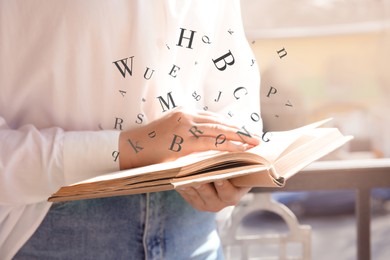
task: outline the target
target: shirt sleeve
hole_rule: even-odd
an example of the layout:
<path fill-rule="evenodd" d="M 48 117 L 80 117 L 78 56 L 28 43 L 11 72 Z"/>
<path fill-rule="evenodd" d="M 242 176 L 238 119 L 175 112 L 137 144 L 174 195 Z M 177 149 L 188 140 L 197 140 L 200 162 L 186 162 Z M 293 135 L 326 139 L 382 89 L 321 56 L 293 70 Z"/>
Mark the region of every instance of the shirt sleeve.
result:
<path fill-rule="evenodd" d="M 26 204 L 44 201 L 61 186 L 69 184 L 102 174 L 119 170 L 119 164 L 111 154 L 118 149 L 119 131 L 77 131 L 67 132 L 60 128 L 38 129 L 32 125 L 25 125 L 16 129 L 11 129 L 2 117 L 0 120 L 0 204 Z"/>

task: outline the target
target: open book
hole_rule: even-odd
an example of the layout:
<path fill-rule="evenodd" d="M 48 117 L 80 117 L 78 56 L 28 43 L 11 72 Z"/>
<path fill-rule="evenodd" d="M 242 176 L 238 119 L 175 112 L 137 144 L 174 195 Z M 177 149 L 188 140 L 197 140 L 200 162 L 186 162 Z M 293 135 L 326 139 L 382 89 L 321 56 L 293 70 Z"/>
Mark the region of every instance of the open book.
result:
<path fill-rule="evenodd" d="M 337 128 L 319 128 L 330 119 L 328 119 L 288 131 L 268 132 L 264 141 L 259 145 L 244 152 L 219 152 L 213 151 L 188 155 L 174 161 L 120 171 L 90 179 L 61 188 L 48 199 L 51 202 L 95 198 L 170 190 L 182 187 L 212 182 L 221 179 L 230 179 L 234 185 L 245 187 L 282 187 L 286 180 L 314 161 L 333 151 L 350 140 L 352 136 L 343 136 Z"/>

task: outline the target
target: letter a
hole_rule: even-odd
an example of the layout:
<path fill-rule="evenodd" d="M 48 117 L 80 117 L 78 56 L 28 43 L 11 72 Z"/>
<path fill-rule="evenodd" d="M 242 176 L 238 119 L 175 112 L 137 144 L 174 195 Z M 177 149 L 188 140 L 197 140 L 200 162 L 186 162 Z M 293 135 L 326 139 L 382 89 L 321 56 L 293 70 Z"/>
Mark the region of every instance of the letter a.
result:
<path fill-rule="evenodd" d="M 213 59 L 211 60 L 215 63 L 214 64 L 218 70 L 223 71 L 227 68 L 227 65 L 233 65 L 235 62 L 234 56 L 233 55 L 229 49 L 228 53 L 227 53 L 216 59 L 215 60 Z M 218 66 L 217 63 L 219 63 L 222 62 L 223 64 Z M 227 58 L 228 58 L 231 57 L 229 62 L 228 60 L 227 62 Z"/>

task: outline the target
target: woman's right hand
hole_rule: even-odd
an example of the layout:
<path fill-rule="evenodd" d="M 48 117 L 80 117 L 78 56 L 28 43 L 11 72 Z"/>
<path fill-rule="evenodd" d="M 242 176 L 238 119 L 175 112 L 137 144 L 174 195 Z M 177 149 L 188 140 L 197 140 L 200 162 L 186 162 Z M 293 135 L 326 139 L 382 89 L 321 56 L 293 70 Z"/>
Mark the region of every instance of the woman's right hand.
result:
<path fill-rule="evenodd" d="M 232 125 L 224 118 L 217 114 L 203 111 L 190 112 L 180 108 L 172 111 L 168 114 L 144 126 L 130 130 L 121 132 L 119 142 L 119 151 L 120 169 L 126 169 L 149 165 L 174 160 L 178 158 L 192 153 L 212 150 L 227 151 L 243 151 L 251 147 L 258 145 L 260 141 L 258 137 L 244 131 L 245 129 Z M 244 134 L 238 134 L 239 131 Z"/>

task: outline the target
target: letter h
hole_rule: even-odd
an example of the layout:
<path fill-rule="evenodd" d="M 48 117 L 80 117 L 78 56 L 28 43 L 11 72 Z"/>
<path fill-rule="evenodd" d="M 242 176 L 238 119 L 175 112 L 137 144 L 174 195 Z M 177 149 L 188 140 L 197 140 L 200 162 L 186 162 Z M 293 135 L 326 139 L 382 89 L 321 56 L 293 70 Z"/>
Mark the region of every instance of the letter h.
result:
<path fill-rule="evenodd" d="M 181 29 L 179 41 L 177 45 L 178 46 L 183 47 L 182 44 L 182 40 L 184 39 L 188 39 L 189 41 L 188 46 L 187 44 L 187 48 L 192 49 L 192 44 L 194 36 L 194 33 L 195 35 L 196 31 L 189 30 L 191 31 L 191 33 L 190 37 L 184 37 L 184 31 L 187 30 L 183 28 L 179 28 Z"/>

